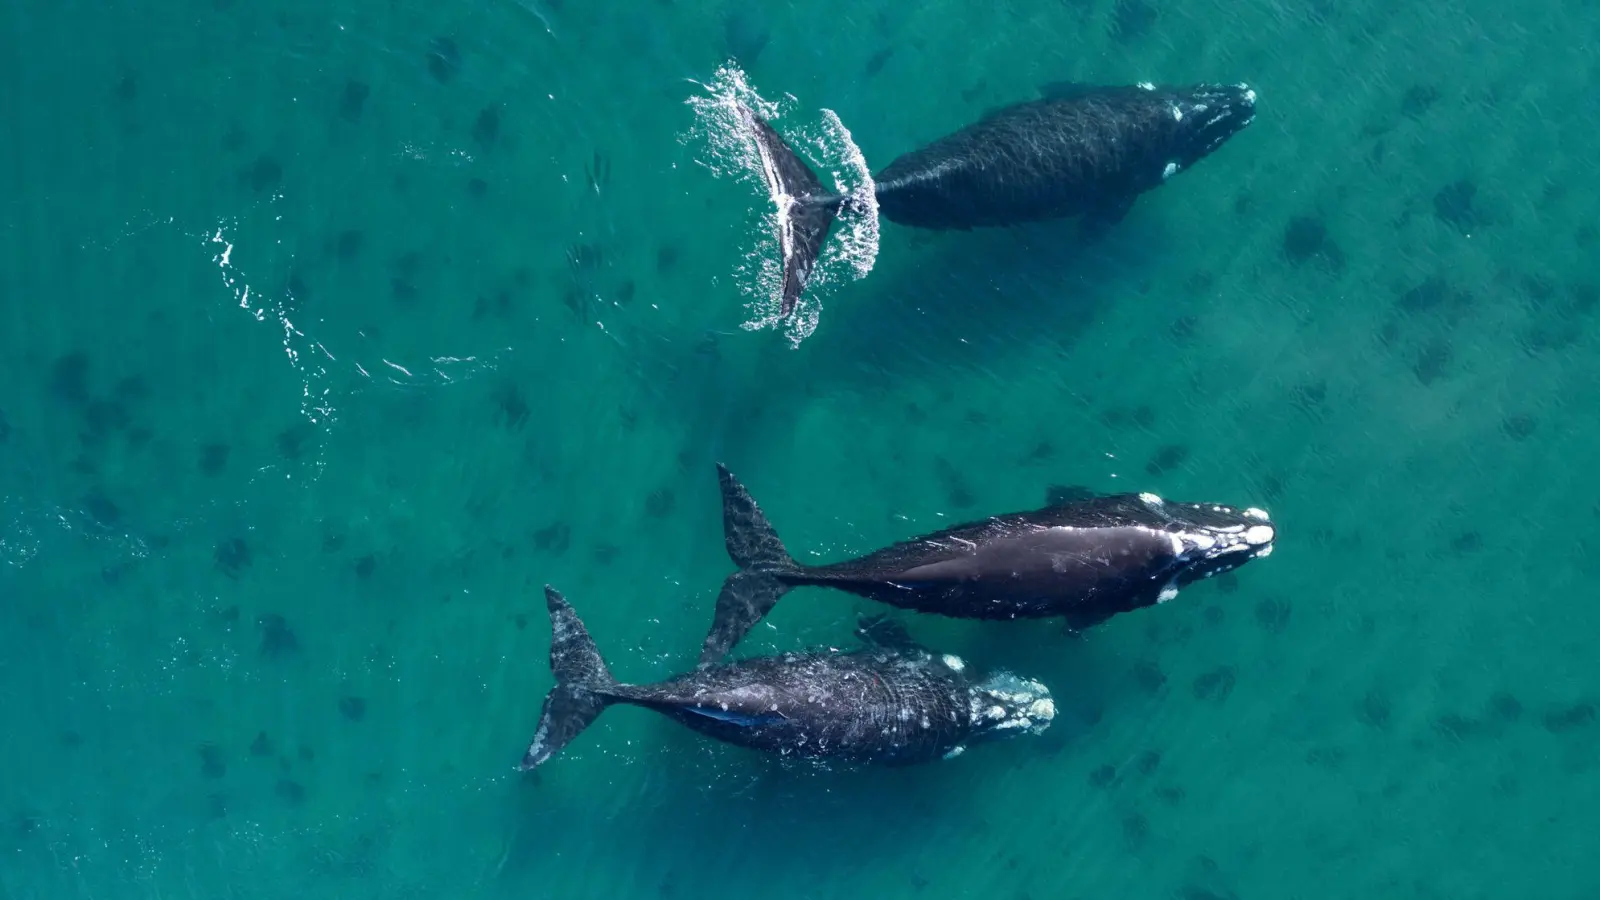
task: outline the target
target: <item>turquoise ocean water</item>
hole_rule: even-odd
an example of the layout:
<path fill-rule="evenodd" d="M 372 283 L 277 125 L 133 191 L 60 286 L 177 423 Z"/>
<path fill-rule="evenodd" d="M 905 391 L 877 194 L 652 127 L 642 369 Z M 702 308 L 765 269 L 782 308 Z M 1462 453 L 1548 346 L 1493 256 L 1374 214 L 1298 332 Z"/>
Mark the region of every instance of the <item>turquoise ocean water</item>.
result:
<path fill-rule="evenodd" d="M 0 9 L 0 245 L 0 898 L 1187 898 L 1585 898 L 1600 895 L 1594 807 L 1600 799 L 1596 578 L 1597 186 L 1600 15 L 1576 1 L 1075 0 L 975 3 L 495 0 L 485 3 L 8 0 Z M 566 592 L 621 678 L 649 682 L 693 666 L 727 562 L 713 462 L 740 475 L 802 561 L 834 560 L 958 521 L 1040 505 L 1057 485 L 1268 507 L 1281 530 L 1274 556 L 1075 638 L 1052 622 L 994 624 L 902 616 L 923 643 L 1048 681 L 1062 711 L 1049 732 L 912 770 L 811 772 L 704 740 L 644 710 L 615 708 L 536 776 L 514 771 L 551 683 L 542 584 Z M 1250 82 L 1261 95 L 1256 122 L 1089 245 L 1073 222 L 940 235 L 884 224 L 868 276 L 832 258 L 802 337 L 756 327 L 767 201 L 703 106 L 730 58 L 788 132 L 820 146 L 829 176 L 851 177 L 852 145 L 871 168 L 1053 82 Z M 739 652 L 849 645 L 862 600 L 809 588 L 787 598 Z"/>

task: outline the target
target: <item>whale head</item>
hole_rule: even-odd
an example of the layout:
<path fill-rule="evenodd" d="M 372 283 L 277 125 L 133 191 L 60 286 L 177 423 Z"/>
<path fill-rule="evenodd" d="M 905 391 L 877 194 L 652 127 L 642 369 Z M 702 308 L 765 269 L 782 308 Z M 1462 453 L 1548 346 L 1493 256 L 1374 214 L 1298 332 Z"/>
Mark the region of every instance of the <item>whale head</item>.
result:
<path fill-rule="evenodd" d="M 1175 91 L 1172 96 L 1172 114 L 1179 127 L 1180 137 L 1173 160 L 1168 164 L 1166 176 L 1190 167 L 1219 148 L 1232 137 L 1252 122 L 1255 114 L 1256 92 L 1246 84 L 1227 85 L 1205 84 Z"/>
<path fill-rule="evenodd" d="M 1006 672 L 996 672 L 972 689 L 969 699 L 974 740 L 1002 738 L 1022 734 L 1039 735 L 1049 728 L 1055 714 L 1055 708 L 1049 689 L 1042 683 Z"/>
<path fill-rule="evenodd" d="M 1170 599 L 1178 588 L 1234 569 L 1253 559 L 1263 558 L 1271 554 L 1276 540 L 1276 526 L 1267 512 L 1255 507 L 1242 508 L 1212 503 L 1182 503 L 1167 501 L 1150 494 L 1141 494 L 1138 500 L 1160 521 L 1158 526 L 1172 545 L 1172 561 L 1166 568 L 1170 579 L 1161 599 Z"/>

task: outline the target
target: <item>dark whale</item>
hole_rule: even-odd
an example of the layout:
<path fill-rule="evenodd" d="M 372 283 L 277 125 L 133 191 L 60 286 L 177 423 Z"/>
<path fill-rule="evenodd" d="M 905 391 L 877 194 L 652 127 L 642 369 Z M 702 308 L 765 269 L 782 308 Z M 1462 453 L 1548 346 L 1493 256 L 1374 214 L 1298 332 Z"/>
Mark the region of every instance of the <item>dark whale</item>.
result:
<path fill-rule="evenodd" d="M 804 585 L 832 587 L 899 608 L 959 618 L 996 619 L 1063 617 L 1071 630 L 1087 629 L 1116 615 L 1173 599 L 1182 587 L 1271 554 L 1276 530 L 1266 511 L 1213 504 L 1175 503 L 1150 494 L 1087 495 L 1033 511 L 998 515 L 907 540 L 856 558 L 811 567 L 794 561 L 745 487 L 719 462 L 726 549 L 738 570 L 725 579 L 701 656 L 702 665 L 722 659 L 790 588 Z"/>
<path fill-rule="evenodd" d="M 809 651 L 710 666 L 651 685 L 629 685 L 616 682 L 578 615 L 558 591 L 545 587 L 552 628 L 550 663 L 557 682 L 545 699 L 535 734 L 519 766 L 528 771 L 549 760 L 595 720 L 606 707 L 619 703 L 649 708 L 716 740 L 786 757 L 817 761 L 906 765 L 959 755 L 969 744 L 1013 735 L 1043 733 L 1056 712 L 1046 686 L 1002 671 L 981 680 L 970 679 L 959 657 L 933 654 L 901 636 L 851 652 Z"/>
<path fill-rule="evenodd" d="M 1047 98 L 1006 106 L 953 133 L 897 158 L 874 177 L 873 191 L 880 213 L 891 221 L 911 227 L 962 230 L 1084 215 L 1097 227 L 1109 226 L 1124 217 L 1138 197 L 1208 156 L 1254 119 L 1256 93 L 1246 85 L 1203 84 L 1183 87 L 1056 85 Z M 779 204 L 778 237 L 783 260 L 782 315 L 789 316 L 808 281 L 834 217 L 863 207 L 857 197 L 828 192 L 812 170 L 765 120 L 741 104 L 740 113 L 755 136 L 766 184 Z"/>

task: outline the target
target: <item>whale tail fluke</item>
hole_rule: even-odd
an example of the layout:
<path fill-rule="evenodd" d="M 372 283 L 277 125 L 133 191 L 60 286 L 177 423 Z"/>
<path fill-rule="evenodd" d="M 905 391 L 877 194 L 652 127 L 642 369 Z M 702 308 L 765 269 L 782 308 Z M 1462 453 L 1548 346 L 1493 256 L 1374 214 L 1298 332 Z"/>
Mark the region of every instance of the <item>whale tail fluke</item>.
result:
<path fill-rule="evenodd" d="M 780 316 L 786 318 L 792 314 L 818 259 L 829 229 L 848 198 L 827 190 L 810 167 L 788 144 L 766 120 L 741 103 L 738 110 L 751 129 L 760 156 L 763 178 L 778 208 L 777 235 L 782 257 L 782 286 Z"/>
<path fill-rule="evenodd" d="M 545 698 L 536 732 L 521 761 L 520 768 L 525 771 L 535 768 L 555 755 L 591 724 L 606 707 L 622 698 L 613 693 L 621 687 L 612 677 L 604 660 L 584 624 L 564 597 L 552 587 L 546 585 L 545 590 L 552 629 L 550 665 L 557 682 Z"/>
<path fill-rule="evenodd" d="M 716 602 L 713 623 L 704 643 L 700 661 L 702 666 L 716 662 L 736 646 L 792 586 L 782 576 L 797 574 L 801 568 L 788 553 L 775 531 L 747 490 L 725 466 L 718 462 L 717 467 L 721 489 L 726 548 L 731 559 L 740 569 L 725 580 Z"/>

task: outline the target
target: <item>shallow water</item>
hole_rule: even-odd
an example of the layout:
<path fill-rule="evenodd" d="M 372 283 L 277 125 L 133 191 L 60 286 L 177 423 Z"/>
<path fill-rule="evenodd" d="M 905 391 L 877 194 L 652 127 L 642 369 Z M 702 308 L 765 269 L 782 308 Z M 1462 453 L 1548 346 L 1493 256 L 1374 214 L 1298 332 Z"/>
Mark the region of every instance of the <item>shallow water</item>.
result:
<path fill-rule="evenodd" d="M 0 898 L 213 897 L 1592 897 L 1600 871 L 1583 861 L 1600 789 L 1594 603 L 1596 308 L 1596 17 L 1578 2 L 1428 4 L 1099 0 L 970 4 L 656 2 L 621 8 L 542 0 L 482 5 L 190 2 L 9 2 L 0 13 L 0 82 L 10 112 L 0 229 L 0 743 Z M 969 518 L 1036 506 L 1061 484 L 1268 507 L 1281 530 L 1274 556 L 1074 639 L 1056 624 L 904 619 L 921 642 L 1051 683 L 1062 711 L 1050 731 L 914 770 L 820 772 L 781 767 L 633 708 L 613 710 L 534 777 L 514 771 L 551 681 L 541 585 L 556 584 L 580 610 L 619 678 L 649 682 L 692 666 L 725 573 L 714 460 L 739 473 L 802 561 L 833 560 Z M 869 169 L 1051 82 L 1250 81 L 1262 96 L 1256 123 L 1087 245 L 1073 223 L 940 235 L 886 225 L 834 259 L 807 310 L 814 332 L 759 328 L 769 203 L 692 105 L 730 59 L 794 134 L 821 139 L 833 113 Z M 849 645 L 857 615 L 881 610 L 838 593 L 802 589 L 783 602 L 739 652 Z M 835 130 L 824 181 L 859 178 Z"/>

